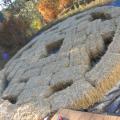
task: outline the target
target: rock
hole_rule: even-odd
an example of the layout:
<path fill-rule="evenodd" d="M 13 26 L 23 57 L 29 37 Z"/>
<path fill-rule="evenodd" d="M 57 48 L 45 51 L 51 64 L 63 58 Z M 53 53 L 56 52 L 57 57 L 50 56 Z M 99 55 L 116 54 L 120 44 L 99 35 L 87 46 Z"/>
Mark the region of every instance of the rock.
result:
<path fill-rule="evenodd" d="M 109 46 L 108 51 L 112 52 L 113 53 L 120 53 L 120 44 L 119 46 L 120 38 L 120 33 L 119 35 L 120 31 L 120 25 L 118 25 L 116 32 L 114 36 L 112 44 Z"/>
<path fill-rule="evenodd" d="M 26 46 L 19 51 L 8 63 L 2 71 L 0 71 L 0 96 L 3 100 L 0 101 L 0 112 L 3 116 L 0 119 L 3 120 L 7 120 L 6 115 L 10 115 L 7 117 L 12 120 L 36 120 L 41 119 L 54 112 L 61 108 L 69 108 L 77 110 L 86 110 L 99 113 L 119 113 L 119 107 L 117 110 L 116 105 L 119 105 L 119 101 L 117 101 L 116 97 L 119 97 L 120 81 L 120 47 L 119 43 L 120 27 L 120 15 L 118 12 L 120 8 L 118 8 L 103 6 L 105 7 L 97 7 L 75 15 L 65 19 L 66 20 L 62 21 L 43 32 L 37 36 Z M 107 110 L 107 105 L 109 110 L 112 110 L 112 112 Z M 116 11 L 115 16 L 113 11 Z M 6 113 L 4 115 L 2 110 Z"/>
<path fill-rule="evenodd" d="M 32 88 L 28 88 L 28 87 L 24 89 L 24 90 L 19 96 L 17 102 L 18 105 L 20 105 L 31 101 L 38 97 L 44 98 L 44 97 L 47 93 L 47 92 L 51 93 L 51 91 L 50 91 L 48 86 L 38 86 L 40 87 Z"/>
<path fill-rule="evenodd" d="M 15 103 L 17 98 L 22 91 L 23 91 L 25 84 L 26 83 L 20 83 L 18 84 L 10 84 L 4 91 L 2 95 L 2 98 L 5 99 L 6 99 L 12 102 L 13 103 Z"/>
<path fill-rule="evenodd" d="M 110 53 L 106 54 L 102 57 L 100 62 L 97 64 L 96 65 L 93 69 L 86 74 L 86 79 L 92 84 L 96 86 L 101 83 L 102 85 L 101 81 L 102 83 L 103 81 L 105 86 L 105 81 L 107 81 L 108 83 L 108 80 L 110 85 L 111 83 L 111 85 L 115 83 L 115 82 L 119 82 L 119 77 L 120 79 L 119 72 L 119 66 L 120 62 L 119 64 L 120 55 L 118 54 L 113 53 Z"/>
<path fill-rule="evenodd" d="M 44 118 L 46 116 L 47 116 L 48 113 L 50 113 L 50 106 L 46 100 L 44 100 L 40 99 L 42 100 L 38 99 L 37 100 L 29 102 L 23 105 L 22 105 L 15 110 L 14 113 L 12 120 L 17 120 L 15 119 L 20 120 L 38 120 Z"/>
<path fill-rule="evenodd" d="M 60 86 L 58 85 L 63 84 L 76 81 L 81 79 L 85 77 L 84 76 L 85 73 L 88 69 L 88 67 L 84 65 L 85 66 L 75 66 L 62 69 L 54 75 L 52 76 L 52 80 L 50 81 L 50 85 L 55 87 L 56 86 L 57 88 L 57 85 Z"/>
<path fill-rule="evenodd" d="M 15 75 L 18 70 L 22 67 L 25 67 L 26 63 L 23 63 L 25 62 L 21 60 L 18 62 L 17 63 L 15 66 L 12 67 L 14 68 L 10 67 L 12 68 L 10 73 L 7 77 L 7 78 L 10 82 L 11 80 Z M 13 64 L 14 64 L 14 63 L 13 62 Z"/>
<path fill-rule="evenodd" d="M 49 100 L 52 106 L 52 111 L 57 110 L 60 108 L 67 108 L 80 109 L 83 105 L 84 107 L 87 106 L 88 103 L 89 105 L 89 101 L 85 101 L 88 99 L 85 100 L 84 98 L 85 94 L 87 98 L 87 92 L 89 92 L 85 90 L 89 89 L 94 90 L 94 86 L 93 88 L 88 82 L 83 79 L 79 80 L 81 81 L 77 81 L 70 86 L 70 85 L 64 88 L 64 86 L 61 91 L 58 91 L 56 90 L 53 95 L 49 97 Z M 79 98 L 83 98 L 84 99 L 83 101 Z"/>
<path fill-rule="evenodd" d="M 86 48 L 88 55 L 91 59 L 96 57 L 102 53 L 105 49 L 105 46 L 103 38 L 102 38 L 101 34 L 94 32 L 94 33 L 88 36 L 88 40 L 86 42 Z"/>
<path fill-rule="evenodd" d="M 0 119 L 3 120 L 8 120 L 12 119 L 13 113 L 16 107 L 12 105 L 9 101 L 5 100 L 0 100 Z"/>
<path fill-rule="evenodd" d="M 51 62 L 51 63 L 44 66 L 42 70 L 41 75 L 45 75 L 46 74 L 47 75 L 51 73 L 53 73 L 53 74 L 57 72 L 57 71 L 61 71 L 60 70 L 65 68 L 68 67 L 69 67 L 69 59 L 67 57 L 65 58 L 64 59 L 53 62 Z"/>
<path fill-rule="evenodd" d="M 2 94 L 7 83 L 5 79 L 4 71 L 6 71 L 4 69 L 0 71 L 0 98 Z"/>
<path fill-rule="evenodd" d="M 71 66 L 80 65 L 85 65 L 89 67 L 90 65 L 90 60 L 89 55 L 87 51 L 86 46 L 82 45 L 84 46 L 77 47 L 73 49 L 71 49 L 70 54 L 70 64 Z"/>
<path fill-rule="evenodd" d="M 45 86 L 49 85 L 52 78 L 52 73 L 50 74 L 45 74 L 38 76 L 31 77 L 29 81 L 27 82 L 26 87 L 27 88 L 35 88 L 39 86 L 43 86 L 47 85 Z"/>

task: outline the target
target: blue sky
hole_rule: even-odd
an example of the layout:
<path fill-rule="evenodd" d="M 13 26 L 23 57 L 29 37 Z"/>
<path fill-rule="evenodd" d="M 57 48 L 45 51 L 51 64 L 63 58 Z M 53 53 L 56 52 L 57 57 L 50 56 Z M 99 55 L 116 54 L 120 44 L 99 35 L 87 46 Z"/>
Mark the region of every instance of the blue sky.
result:
<path fill-rule="evenodd" d="M 1 5 L 3 2 L 3 0 L 0 0 L 0 11 L 1 11 L 4 6 L 2 5 Z"/>
<path fill-rule="evenodd" d="M 4 6 L 2 5 L 3 6 L 0 5 L 0 12 Z M 3 0 L 0 0 L 0 4 L 2 4 L 3 2 Z M 14 1 L 16 0 L 11 0 Z"/>

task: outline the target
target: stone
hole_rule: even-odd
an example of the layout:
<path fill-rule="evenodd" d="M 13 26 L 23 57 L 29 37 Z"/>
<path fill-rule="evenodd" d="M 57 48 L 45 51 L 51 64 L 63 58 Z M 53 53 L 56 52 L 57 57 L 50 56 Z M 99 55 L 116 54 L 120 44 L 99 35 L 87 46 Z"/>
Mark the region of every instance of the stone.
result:
<path fill-rule="evenodd" d="M 56 87 L 60 85 L 61 84 L 63 84 L 68 83 L 72 81 L 73 82 L 77 80 L 79 80 L 85 77 L 84 76 L 84 75 L 88 69 L 88 67 L 86 66 L 82 66 L 78 65 L 80 66 L 76 66 L 65 68 L 61 70 L 52 76 L 52 79 L 50 83 L 51 86 L 56 86 Z"/>
<path fill-rule="evenodd" d="M 23 81 L 30 78 L 30 77 L 37 76 L 41 73 L 41 70 L 38 68 L 33 68 L 35 69 L 31 69 L 27 71 L 22 75 L 21 80 L 22 81 Z"/>
<path fill-rule="evenodd" d="M 116 32 L 114 36 L 112 44 L 109 46 L 108 51 L 112 52 L 113 53 L 120 53 L 120 43 L 119 45 L 120 39 L 120 33 L 119 35 L 120 31 L 120 25 L 118 25 Z"/>
<path fill-rule="evenodd" d="M 101 22 L 100 26 L 99 30 L 100 28 L 100 33 L 103 37 L 105 40 L 106 37 L 104 36 L 111 34 L 112 34 L 116 31 L 116 27 L 114 22 L 111 20 L 108 20 Z"/>
<path fill-rule="evenodd" d="M 17 103 L 16 104 L 20 105 L 33 101 L 35 98 L 40 97 L 38 98 L 43 98 L 47 95 L 48 97 L 50 93 L 51 95 L 52 91 L 53 90 L 50 90 L 48 86 L 41 86 L 43 85 L 39 86 L 35 88 L 29 88 L 29 86 L 26 86 L 26 88 L 24 88 L 23 92 L 20 94 L 17 100 Z"/>
<path fill-rule="evenodd" d="M 50 106 L 48 102 L 44 100 L 35 100 L 37 101 L 29 102 L 26 104 L 22 105 L 19 107 L 14 111 L 14 116 L 13 114 L 12 120 L 17 120 L 15 119 L 20 120 L 38 120 L 44 118 L 46 116 L 47 116 L 48 113 L 50 113 Z"/>
<path fill-rule="evenodd" d="M 80 98 L 83 98 L 84 99 L 85 94 L 87 94 L 86 88 L 87 89 L 92 89 L 90 90 L 94 89 L 88 82 L 83 79 L 80 80 L 75 82 L 70 86 L 69 86 L 61 91 L 58 91 L 57 93 L 57 91 L 52 95 L 49 97 L 49 100 L 52 106 L 52 111 L 56 110 L 60 108 L 65 108 L 80 109 L 82 105 L 83 104 L 86 104 L 84 100 L 83 103 L 80 100 Z"/>
<path fill-rule="evenodd" d="M 0 71 L 0 98 L 2 94 L 6 85 L 5 75 L 4 74 L 5 70 L 4 69 Z"/>
<path fill-rule="evenodd" d="M 45 75 L 46 74 L 47 75 L 51 73 L 53 73 L 53 74 L 60 70 L 61 69 L 62 69 L 69 66 L 69 59 L 67 57 L 59 61 L 53 62 L 51 62 L 51 63 L 44 66 L 42 70 L 41 75 Z"/>
<path fill-rule="evenodd" d="M 109 81 L 109 84 L 113 84 L 115 82 L 119 82 L 120 77 L 119 74 L 119 66 L 120 62 L 119 64 L 120 55 L 119 54 L 111 53 L 107 53 L 109 54 L 105 54 L 101 59 L 101 61 L 97 64 L 96 65 L 93 69 L 86 74 L 86 80 L 90 82 L 92 84 L 96 86 L 102 82 L 104 82 L 104 85 L 106 80 Z"/>
<path fill-rule="evenodd" d="M 86 30 L 86 34 L 89 35 L 93 33 L 95 33 L 99 31 L 100 27 L 101 19 L 97 19 L 93 21 L 88 23 L 88 26 Z"/>
<path fill-rule="evenodd" d="M 110 109 L 116 107 L 114 101 L 116 101 L 116 97 L 119 97 L 120 85 L 120 47 L 119 43 L 120 27 L 120 8 L 104 6 L 102 7 L 97 7 L 77 14 L 67 18 L 63 20 L 57 21 L 54 25 L 50 25 L 51 27 L 46 28 L 41 32 L 24 47 L 5 65 L 4 69 L 0 71 L 0 113 L 3 116 L 0 116 L 0 120 L 35 120 L 42 119 L 61 108 L 68 108 L 78 110 L 86 110 L 98 113 L 103 113 L 110 112 L 106 110 L 106 106 L 110 106 L 111 103 L 114 104 Z M 119 113 L 119 109 L 116 110 L 115 113 Z"/>
<path fill-rule="evenodd" d="M 99 54 L 103 53 L 103 52 L 105 49 L 104 39 L 103 41 L 102 36 L 98 33 L 94 33 L 90 35 L 89 36 L 86 42 L 86 50 L 88 54 L 88 55 L 90 58 L 88 59 L 90 59 L 97 57 Z"/>
<path fill-rule="evenodd" d="M 19 95 L 24 89 L 25 83 L 21 83 L 17 84 L 10 84 L 4 91 L 2 95 L 2 98 L 8 100 L 12 102 L 16 102 L 16 100 Z"/>
<path fill-rule="evenodd" d="M 7 72 L 5 72 L 8 77 L 8 74 L 12 71 L 15 66 L 20 60 L 16 59 L 12 61 L 10 65 L 11 66 L 6 67 L 5 70 Z"/>
<path fill-rule="evenodd" d="M 52 73 L 50 74 L 45 74 L 37 76 L 35 76 L 29 79 L 29 81 L 27 83 L 26 87 L 29 88 L 35 88 L 39 86 L 43 86 L 47 85 L 45 86 L 49 85 L 52 78 Z"/>
<path fill-rule="evenodd" d="M 110 13 L 112 18 L 114 18 L 115 16 L 115 18 L 119 16 L 120 16 L 119 9 L 119 7 L 115 7 L 115 9 L 113 9 L 113 7 L 111 12 L 110 9 L 108 13 Z"/>
<path fill-rule="evenodd" d="M 0 120 L 8 120 L 12 119 L 13 113 L 13 112 L 16 107 L 12 105 L 9 101 L 5 100 L 2 100 L 1 98 L 0 103 Z"/>
<path fill-rule="evenodd" d="M 24 61 L 19 61 L 11 71 L 9 75 L 7 77 L 8 81 L 12 81 L 11 80 L 14 76 L 19 68 L 24 67 L 25 67 L 25 65 Z"/>

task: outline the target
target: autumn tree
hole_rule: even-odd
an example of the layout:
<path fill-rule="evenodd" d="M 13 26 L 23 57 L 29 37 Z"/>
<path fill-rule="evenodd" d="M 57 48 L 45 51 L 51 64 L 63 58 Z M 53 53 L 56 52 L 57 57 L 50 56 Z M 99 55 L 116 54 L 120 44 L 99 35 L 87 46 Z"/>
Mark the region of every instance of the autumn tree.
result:
<path fill-rule="evenodd" d="M 58 5 L 59 1 L 58 3 L 58 0 L 41 0 L 38 5 L 38 10 L 44 18 L 44 19 L 46 22 L 50 22 L 56 19 L 59 12 Z"/>
<path fill-rule="evenodd" d="M 59 0 L 59 9 L 61 10 L 68 7 L 72 4 L 73 0 Z"/>

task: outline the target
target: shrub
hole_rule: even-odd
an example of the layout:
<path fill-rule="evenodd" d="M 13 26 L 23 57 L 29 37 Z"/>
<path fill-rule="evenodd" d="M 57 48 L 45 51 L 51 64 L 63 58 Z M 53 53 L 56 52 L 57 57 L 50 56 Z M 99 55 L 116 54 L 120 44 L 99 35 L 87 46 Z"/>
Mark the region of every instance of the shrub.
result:
<path fill-rule="evenodd" d="M 72 4 L 73 0 L 59 0 L 59 9 L 61 9 L 61 10 L 68 7 Z"/>
<path fill-rule="evenodd" d="M 0 32 L 0 47 L 3 47 L 1 48 L 5 50 L 3 51 L 6 51 L 10 53 L 14 53 L 24 45 L 26 44 L 26 40 L 27 38 L 26 36 L 27 24 L 24 23 L 20 18 L 16 18 L 12 16 L 11 16 L 9 20 L 8 21 L 4 21 L 2 30 Z"/>
<path fill-rule="evenodd" d="M 40 30 L 42 28 L 43 24 L 41 20 L 40 19 L 36 19 L 34 20 L 33 20 L 31 24 L 31 28 L 35 30 L 36 31 Z"/>
<path fill-rule="evenodd" d="M 44 0 L 40 1 L 40 2 L 37 7 L 38 7 L 38 10 L 41 14 L 46 22 L 50 22 L 56 19 L 59 12 L 58 7 L 58 0 Z"/>
<path fill-rule="evenodd" d="M 37 7 L 39 12 L 40 12 L 44 19 L 47 23 L 50 22 L 51 22 L 56 19 L 57 19 L 59 13 L 63 11 L 63 9 L 69 7 L 73 2 L 73 0 L 41 0 L 38 5 Z"/>

